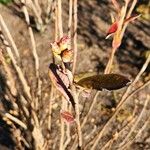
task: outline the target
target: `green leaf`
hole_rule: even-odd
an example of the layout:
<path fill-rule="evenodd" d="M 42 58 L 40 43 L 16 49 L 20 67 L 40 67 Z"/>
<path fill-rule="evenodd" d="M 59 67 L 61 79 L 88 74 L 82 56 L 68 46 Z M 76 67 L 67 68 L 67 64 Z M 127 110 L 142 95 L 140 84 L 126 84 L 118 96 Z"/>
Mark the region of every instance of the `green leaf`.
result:
<path fill-rule="evenodd" d="M 95 75 L 83 78 L 77 82 L 76 82 L 79 86 L 89 89 L 93 89 L 100 90 L 104 89 L 111 90 L 116 90 L 122 88 L 127 85 L 130 81 L 129 79 L 124 76 L 117 74 L 103 74 L 99 75 Z"/>

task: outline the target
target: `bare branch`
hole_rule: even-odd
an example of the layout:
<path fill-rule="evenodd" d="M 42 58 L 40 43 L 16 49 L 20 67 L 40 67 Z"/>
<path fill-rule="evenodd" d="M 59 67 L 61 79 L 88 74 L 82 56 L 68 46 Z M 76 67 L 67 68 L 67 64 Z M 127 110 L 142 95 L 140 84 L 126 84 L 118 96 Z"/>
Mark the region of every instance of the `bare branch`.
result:
<path fill-rule="evenodd" d="M 62 18 L 62 4 L 61 0 L 57 0 L 58 10 L 58 27 L 59 33 L 59 37 L 60 39 L 63 35 L 63 31 Z"/>
<path fill-rule="evenodd" d="M 131 135 L 135 130 L 138 124 L 141 120 L 143 117 L 146 110 L 146 108 L 148 104 L 150 97 L 147 96 L 146 100 L 145 100 L 143 108 L 141 112 L 133 126 L 132 126 L 130 131 L 122 142 L 122 143 L 119 144 L 119 149 L 121 150 L 125 148 L 127 146 L 126 143 L 129 139 Z"/>
<path fill-rule="evenodd" d="M 72 71 L 73 75 L 75 72 L 77 57 L 77 0 L 74 0 L 73 7 L 73 17 L 74 21 L 73 30 L 73 46 L 74 54 L 73 63 Z"/>
<path fill-rule="evenodd" d="M 0 25 L 3 29 L 3 30 L 7 36 L 7 37 L 9 41 L 9 42 L 13 48 L 13 49 L 15 53 L 15 55 L 19 60 L 20 58 L 19 52 L 15 43 L 10 33 L 10 32 L 7 27 L 2 16 L 1 15 L 0 13 Z"/>
<path fill-rule="evenodd" d="M 25 129 L 27 129 L 27 128 L 26 124 L 22 122 L 22 121 L 8 113 L 4 112 L 0 112 L 2 115 L 13 121 L 20 126 Z"/>
<path fill-rule="evenodd" d="M 23 9 L 22 7 L 25 16 L 26 22 L 28 26 L 28 29 L 30 37 L 32 47 L 32 51 L 35 62 L 35 68 L 37 83 L 37 96 L 40 97 L 41 93 L 41 84 L 39 72 L 39 58 L 37 53 L 35 40 L 34 36 L 33 31 L 30 25 L 30 20 L 29 16 L 28 11 L 25 5 L 24 4 Z M 38 100 L 36 97 L 35 102 L 35 106 L 37 110 L 38 107 Z M 22 0 L 20 0 L 24 3 L 26 1 Z"/>
<path fill-rule="evenodd" d="M 4 45 L 6 46 L 6 50 L 9 56 L 16 71 L 22 85 L 24 92 L 29 99 L 31 100 L 30 87 L 29 87 L 27 82 L 20 67 L 19 67 L 13 54 L 9 45 L 9 44 L 4 37 L 3 35 L 3 41 L 5 41 Z M 1 20 L 1 16 L 0 18 Z"/>

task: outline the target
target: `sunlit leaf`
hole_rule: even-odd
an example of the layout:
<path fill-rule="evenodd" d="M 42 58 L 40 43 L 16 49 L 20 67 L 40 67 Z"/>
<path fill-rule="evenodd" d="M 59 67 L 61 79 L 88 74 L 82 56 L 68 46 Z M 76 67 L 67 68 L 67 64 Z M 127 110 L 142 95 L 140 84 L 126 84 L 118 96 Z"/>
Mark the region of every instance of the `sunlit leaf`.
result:
<path fill-rule="evenodd" d="M 129 79 L 121 75 L 117 74 L 103 74 L 99 75 L 95 75 L 81 79 L 76 83 L 82 87 L 89 89 L 93 89 L 100 90 L 104 89 L 111 90 L 116 90 L 121 88 L 127 85 L 130 81 Z"/>

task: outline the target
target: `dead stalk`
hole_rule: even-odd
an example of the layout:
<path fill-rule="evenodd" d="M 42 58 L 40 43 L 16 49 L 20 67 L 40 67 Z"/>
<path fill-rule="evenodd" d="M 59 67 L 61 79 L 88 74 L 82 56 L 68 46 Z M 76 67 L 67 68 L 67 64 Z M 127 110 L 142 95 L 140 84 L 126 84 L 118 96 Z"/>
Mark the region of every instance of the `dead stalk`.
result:
<path fill-rule="evenodd" d="M 67 126 L 66 133 L 67 139 L 65 143 L 64 144 L 64 149 L 66 149 L 66 148 L 70 142 L 71 141 L 70 128 L 70 124 L 68 123 L 65 125 Z M 68 104 L 68 111 L 71 112 L 71 108 L 72 108 L 71 104 Z"/>
<path fill-rule="evenodd" d="M 111 72 L 111 69 L 113 62 L 115 54 L 115 53 L 117 49 L 113 48 L 111 52 L 111 54 L 105 69 L 104 73 L 107 74 Z"/>
<path fill-rule="evenodd" d="M 73 63 L 72 71 L 73 75 L 75 72 L 77 57 L 77 0 L 74 0 L 73 7 L 73 17 L 74 21 L 73 28 L 73 46 L 74 54 Z"/>
<path fill-rule="evenodd" d="M 10 32 L 7 27 L 3 18 L 0 13 L 0 25 L 2 28 L 4 32 L 4 33 L 7 37 L 9 41 L 9 42 L 13 49 L 16 57 L 19 59 L 20 59 L 19 50 L 18 50 L 13 38 L 10 33 Z"/>
<path fill-rule="evenodd" d="M 100 93 L 101 92 L 97 92 L 94 97 L 92 103 L 86 116 L 85 116 L 83 121 L 81 125 L 81 128 L 85 127 L 84 126 L 87 121 L 87 120 L 93 109 L 93 108 L 95 105 L 97 101 L 97 98 Z"/>
<path fill-rule="evenodd" d="M 72 0 L 70 0 L 69 5 L 69 15 L 68 28 L 68 35 L 71 39 L 71 31 L 70 27 L 71 29 L 72 19 Z M 64 142 L 64 147 L 62 148 L 66 149 L 67 145 L 69 144 L 71 140 L 70 131 L 70 125 L 68 122 L 66 125 L 66 139 L 67 137 L 65 144 Z M 69 105 L 66 107 L 68 107 L 68 111 L 71 112 L 71 108 L 72 106 L 68 104 L 65 105 Z M 71 43 L 70 44 L 71 46 Z"/>
<path fill-rule="evenodd" d="M 34 36 L 33 31 L 30 25 L 30 20 L 29 16 L 28 11 L 25 5 L 24 5 L 22 9 L 23 9 L 23 14 L 24 12 L 26 22 L 28 26 L 28 29 L 30 37 L 32 47 L 32 51 L 35 62 L 35 68 L 37 83 L 37 97 L 35 101 L 35 108 L 38 109 L 38 98 L 42 95 L 41 94 L 41 82 L 39 72 L 39 59 L 36 48 L 36 44 Z M 24 0 L 20 0 L 24 3 L 26 2 Z"/>
<path fill-rule="evenodd" d="M 64 150 L 64 146 L 65 132 L 65 126 L 63 118 L 61 116 L 61 123 L 60 127 L 61 135 L 60 139 L 59 150 Z M 62 96 L 62 102 L 61 109 L 62 111 L 65 110 L 66 105 L 66 101 Z"/>
<path fill-rule="evenodd" d="M 47 6 L 46 13 L 47 17 L 46 15 L 47 21 L 48 22 L 50 15 L 51 10 L 53 3 L 52 5 L 53 1 L 54 0 L 47 0 Z"/>
<path fill-rule="evenodd" d="M 127 101 L 129 99 L 137 93 L 150 84 L 150 80 L 147 80 L 149 81 L 145 81 L 147 82 L 145 83 L 136 89 L 127 96 L 126 99 Z"/>
<path fill-rule="evenodd" d="M 79 93 L 77 93 L 76 89 L 73 85 L 72 87 L 72 91 L 75 103 L 75 108 L 76 118 L 75 116 L 77 127 L 78 141 L 78 145 L 81 149 L 82 145 L 82 132 L 80 122 L 80 114 L 79 105 L 79 101 L 78 96 L 79 98 Z"/>
<path fill-rule="evenodd" d="M 135 131 L 137 126 L 143 117 L 146 110 L 147 104 L 148 106 L 149 99 L 150 97 L 147 96 L 146 100 L 145 100 L 143 108 L 141 112 L 133 126 L 132 126 L 130 131 L 126 136 L 124 140 L 123 139 L 122 143 L 119 144 L 119 148 L 122 149 L 124 149 L 126 147 L 126 143 L 130 138 L 131 134 Z"/>
<path fill-rule="evenodd" d="M 141 86 L 139 87 L 130 94 L 129 95 L 126 99 L 126 102 L 128 100 L 138 92 L 142 90 L 144 88 L 150 84 L 150 80 L 149 80 Z M 109 146 L 109 142 L 112 141 L 111 143 L 115 140 L 117 139 L 111 139 L 103 146 L 102 150 L 104 150 Z M 137 118 L 133 118 L 128 124 L 127 126 L 129 126 L 129 125 L 134 123 L 134 120 Z M 123 133 L 124 129 L 125 131 L 126 125 L 120 132 L 119 130 L 118 136 L 118 138 L 120 134 Z M 135 110 L 133 114 L 132 116 L 136 115 L 135 114 Z"/>
<path fill-rule="evenodd" d="M 39 2 L 39 0 L 34 0 L 34 2 L 36 9 L 38 12 L 41 17 L 42 12 Z"/>
<path fill-rule="evenodd" d="M 100 93 L 101 92 L 96 92 L 95 96 L 94 97 L 91 105 L 87 114 L 84 118 L 84 119 L 81 124 L 81 130 L 83 128 L 87 121 L 87 120 L 91 113 L 95 104 L 96 104 L 97 98 Z M 77 148 L 77 142 L 78 138 L 76 136 L 73 144 L 71 150 L 73 150 Z"/>
<path fill-rule="evenodd" d="M 7 42 L 7 46 L 5 42 L 4 45 L 6 46 L 6 50 L 10 58 L 15 69 L 15 71 L 16 71 L 20 81 L 23 88 L 23 90 L 24 92 L 28 99 L 29 98 L 31 101 L 30 87 L 29 87 L 27 82 L 20 67 L 19 66 L 13 54 L 8 42 Z M 3 41 L 5 41 L 6 43 L 6 40 L 3 35 Z"/>
<path fill-rule="evenodd" d="M 0 50 L 0 61 L 2 64 L 6 73 L 7 82 L 6 80 L 7 85 L 10 90 L 10 91 L 13 96 L 17 96 L 17 91 L 14 78 L 10 68 L 6 62 L 6 60 L 3 55 L 2 52 L 1 48 Z M 0 38 L 4 37 L 2 36 L 4 35 L 0 35 Z M 5 45 L 7 41 L 4 40 L 3 42 L 5 42 Z M 0 31 L 1 33 L 1 29 Z"/>
<path fill-rule="evenodd" d="M 68 28 L 68 35 L 71 39 L 71 33 L 72 19 L 72 14 L 73 4 L 73 0 L 69 0 L 69 15 Z"/>
<path fill-rule="evenodd" d="M 62 18 L 62 4 L 61 0 L 57 0 L 58 12 L 58 30 L 59 32 L 58 31 L 59 34 L 60 39 L 63 35 L 63 31 Z"/>
<path fill-rule="evenodd" d="M 128 149 L 132 143 L 133 143 L 136 138 L 141 136 L 143 135 L 141 135 L 144 130 L 146 127 L 150 122 L 150 118 L 148 118 L 145 122 L 141 129 L 140 129 L 133 139 L 129 140 L 126 144 L 126 146 L 125 144 L 123 148 L 125 148 L 121 150 L 123 150 Z"/>
<path fill-rule="evenodd" d="M 51 119 L 52 115 L 51 117 L 52 113 L 52 103 L 54 91 L 54 89 L 53 85 L 51 85 L 50 98 L 49 102 L 48 115 L 48 130 L 51 131 Z"/>
<path fill-rule="evenodd" d="M 24 0 L 20 0 L 21 2 L 21 3 L 25 4 L 25 8 L 26 6 L 31 8 L 37 20 L 36 24 L 37 22 L 37 28 L 38 30 L 42 30 L 43 22 L 41 16 L 40 11 L 38 11 L 35 5 L 32 0 L 26 0 L 28 1 Z"/>
<path fill-rule="evenodd" d="M 5 112 L 0 112 L 2 115 L 6 117 L 20 126 L 25 129 L 27 129 L 27 125 L 17 118 L 10 114 Z"/>
<path fill-rule="evenodd" d="M 134 80 L 131 84 L 127 89 L 123 95 L 121 99 L 121 100 L 117 106 L 118 109 L 122 104 L 123 102 L 124 104 L 124 102 L 127 98 L 127 97 L 129 94 L 132 88 L 139 79 L 146 69 L 148 65 L 150 62 L 150 53 L 149 55 L 142 67 L 140 71 L 137 75 Z"/>
<path fill-rule="evenodd" d="M 131 16 L 133 9 L 134 9 L 137 2 L 137 0 L 133 0 L 133 1 L 129 10 L 127 14 L 126 18 L 129 18 Z M 123 28 L 122 31 L 121 36 L 123 39 L 123 36 L 127 27 L 128 23 L 126 23 Z"/>
<path fill-rule="evenodd" d="M 116 141 L 119 137 L 119 135 L 122 135 L 125 131 L 126 129 L 131 127 L 131 125 L 133 125 L 136 119 L 136 115 L 135 115 L 137 111 L 138 107 L 135 103 L 134 110 L 133 111 L 131 120 L 129 120 L 129 121 L 120 131 L 115 134 L 117 135 L 115 135 L 103 146 L 101 150 L 110 150 L 111 146 L 115 140 Z"/>

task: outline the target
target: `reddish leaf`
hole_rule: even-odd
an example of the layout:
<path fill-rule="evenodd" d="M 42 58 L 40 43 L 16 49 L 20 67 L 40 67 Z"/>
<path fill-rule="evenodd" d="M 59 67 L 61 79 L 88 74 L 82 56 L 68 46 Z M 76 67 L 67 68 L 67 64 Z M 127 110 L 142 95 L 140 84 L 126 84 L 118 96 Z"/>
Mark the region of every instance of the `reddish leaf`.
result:
<path fill-rule="evenodd" d="M 110 27 L 107 33 L 106 39 L 111 35 L 117 31 L 118 27 L 118 22 L 114 22 Z"/>
<path fill-rule="evenodd" d="M 65 111 L 61 111 L 61 113 L 60 113 L 62 118 L 66 120 L 65 121 L 69 123 L 73 123 L 74 122 L 74 118 L 72 114 L 69 112 Z"/>

